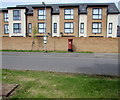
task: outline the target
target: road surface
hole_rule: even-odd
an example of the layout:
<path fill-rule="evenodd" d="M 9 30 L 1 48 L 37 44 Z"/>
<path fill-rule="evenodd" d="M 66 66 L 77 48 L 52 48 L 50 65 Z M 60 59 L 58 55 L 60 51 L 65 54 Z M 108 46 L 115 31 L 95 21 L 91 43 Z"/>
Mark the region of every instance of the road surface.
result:
<path fill-rule="evenodd" d="M 2 52 L 2 68 L 12 69 L 23 70 L 33 70 L 50 71 L 63 72 L 78 73 L 91 74 L 106 75 L 110 75 L 117 76 L 118 74 L 118 54 L 112 53 L 95 53 L 91 54 L 79 53 L 48 53 L 30 52 Z"/>

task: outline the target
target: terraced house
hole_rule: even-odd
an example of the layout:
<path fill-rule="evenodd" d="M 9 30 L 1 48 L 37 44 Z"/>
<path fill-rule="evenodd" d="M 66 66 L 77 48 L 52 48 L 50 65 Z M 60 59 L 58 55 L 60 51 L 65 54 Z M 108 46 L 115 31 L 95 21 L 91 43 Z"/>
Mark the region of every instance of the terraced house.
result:
<path fill-rule="evenodd" d="M 18 5 L 15 7 L 9 7 L 1 9 L 0 16 L 0 34 L 3 36 L 7 36 L 11 37 L 16 36 L 28 37 L 33 36 L 33 28 L 37 28 L 38 30 L 36 36 L 43 36 L 46 32 L 48 36 L 55 37 L 117 37 L 118 16 L 119 12 L 119 11 L 114 3 L 76 3 L 74 4 L 46 4 L 46 6 L 42 5 L 43 4 L 29 5 Z"/>

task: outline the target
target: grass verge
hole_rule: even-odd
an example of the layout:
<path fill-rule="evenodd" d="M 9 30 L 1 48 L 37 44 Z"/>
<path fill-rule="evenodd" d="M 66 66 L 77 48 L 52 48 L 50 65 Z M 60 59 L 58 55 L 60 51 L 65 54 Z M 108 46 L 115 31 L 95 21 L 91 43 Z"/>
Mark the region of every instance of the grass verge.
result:
<path fill-rule="evenodd" d="M 20 86 L 19 86 L 11 97 L 12 98 L 118 98 L 118 79 L 117 77 L 113 77 L 95 76 L 88 75 L 74 74 L 61 73 L 53 72 L 33 71 L 28 71 L 30 70 L 23 71 L 13 70 L 3 69 L 2 72 L 2 82 L 5 83 L 9 83 L 20 84 Z"/>
<path fill-rule="evenodd" d="M 0 50 L 0 51 L 9 52 L 44 52 L 46 51 L 35 50 Z M 49 53 L 71 53 L 71 52 L 65 51 L 47 51 Z M 94 52 L 86 51 L 83 51 L 79 52 L 72 52 L 73 53 L 92 53 Z"/>

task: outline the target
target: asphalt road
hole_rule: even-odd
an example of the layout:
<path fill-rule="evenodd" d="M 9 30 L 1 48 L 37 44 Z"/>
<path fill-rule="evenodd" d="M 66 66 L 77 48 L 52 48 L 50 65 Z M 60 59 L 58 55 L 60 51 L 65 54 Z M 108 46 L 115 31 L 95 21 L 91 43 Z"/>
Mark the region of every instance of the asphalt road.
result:
<path fill-rule="evenodd" d="M 106 75 L 110 75 L 117 76 L 118 74 L 118 54 L 110 53 L 109 54 L 105 53 L 95 53 L 91 54 L 77 53 L 50 53 L 44 54 L 46 53 L 41 53 L 35 52 L 37 53 L 23 52 L 2 52 L 2 68 L 12 69 L 23 70 L 33 70 L 50 71 L 63 72 L 78 73 L 91 74 Z"/>

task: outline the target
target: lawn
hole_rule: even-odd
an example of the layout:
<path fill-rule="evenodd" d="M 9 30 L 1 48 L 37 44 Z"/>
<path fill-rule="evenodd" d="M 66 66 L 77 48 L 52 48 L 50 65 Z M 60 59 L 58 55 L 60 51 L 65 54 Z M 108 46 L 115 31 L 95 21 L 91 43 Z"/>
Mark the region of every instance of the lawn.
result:
<path fill-rule="evenodd" d="M 7 52 L 44 52 L 46 51 L 35 50 L 0 50 L 0 51 Z M 71 52 L 65 51 L 47 51 L 49 53 L 71 53 Z M 79 52 L 72 52 L 73 53 L 94 53 L 90 51 L 81 51 Z"/>
<path fill-rule="evenodd" d="M 71 74 L 65 73 L 50 72 L 38 71 L 28 71 L 30 70 L 23 71 L 13 70 L 3 69 L 2 72 L 2 81 L 3 83 L 7 83 L 20 84 L 20 85 L 16 90 L 11 97 L 12 98 L 118 98 L 118 78 L 116 77 L 96 76 L 92 75 Z"/>

